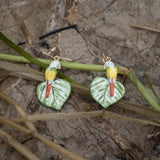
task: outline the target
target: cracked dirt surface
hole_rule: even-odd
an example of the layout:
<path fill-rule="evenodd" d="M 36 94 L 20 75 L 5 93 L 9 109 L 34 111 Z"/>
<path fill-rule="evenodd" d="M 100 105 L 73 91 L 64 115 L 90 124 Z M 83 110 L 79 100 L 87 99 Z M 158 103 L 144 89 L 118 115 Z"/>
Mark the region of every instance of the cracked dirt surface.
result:
<path fill-rule="evenodd" d="M 147 88 L 147 83 L 143 74 L 147 73 L 157 94 L 160 95 L 160 57 L 159 34 L 143 30 L 138 30 L 130 27 L 130 23 L 160 29 L 160 21 L 159 12 L 160 2 L 157 0 L 136 1 L 128 0 L 97 0 L 67 0 L 63 1 L 39 0 L 34 1 L 30 0 L 0 0 L 0 31 L 16 43 L 27 41 L 25 36 L 12 13 L 16 13 L 24 23 L 31 38 L 33 43 L 33 47 L 27 43 L 21 46 L 32 55 L 41 58 L 50 58 L 42 54 L 42 51 L 48 52 L 51 48 L 55 48 L 51 55 L 53 56 L 57 55 L 73 59 L 77 62 L 85 63 L 102 64 L 100 53 L 102 52 L 111 57 L 115 63 L 133 69 L 140 80 Z M 130 160 L 134 159 L 138 160 L 156 160 L 160 159 L 159 129 L 150 125 L 144 125 L 137 123 L 120 120 L 96 118 L 89 118 L 85 119 L 58 121 L 39 121 L 34 123 L 38 131 L 48 138 L 88 160 Z M 55 110 L 42 106 L 36 97 L 36 89 L 38 82 L 31 81 L 21 78 L 9 77 L 0 83 L 0 89 L 20 104 L 28 114 L 57 112 Z M 7 127 L 3 126 L 5 130 L 17 138 L 42 160 L 65 160 L 66 158 L 55 151 L 47 147 L 38 141 L 25 136 Z M 73 92 L 61 111 L 66 113 L 71 112 L 102 109 L 101 107 L 92 100 L 86 98 L 74 93 Z M 90 72 L 67 69 L 61 69 L 65 74 L 75 80 L 88 87 L 92 79 L 97 76 L 101 76 L 105 77 L 105 74 L 100 72 Z M 132 83 L 128 80 L 125 85 L 126 93 L 123 99 L 132 102 L 149 107 L 148 103 L 143 98 Z M 0 159 L 5 160 L 17 160 L 26 159 L 11 147 L 10 147 L 0 139 Z M 18 114 L 13 107 L 2 100 L 0 102 L 0 114 L 7 118 L 16 117 Z M 55 34 L 40 41 L 38 37 L 50 31 L 74 24 L 78 25 L 78 31 L 74 29 L 67 30 Z M 0 52 L 8 54 L 18 54 L 2 42 L 0 42 Z M 134 115 L 134 113 L 123 110 L 113 105 L 107 109 L 129 115 Z M 158 136 L 150 139 L 148 136 L 153 134 Z M 33 65 L 28 66 L 38 69 L 39 68 Z M 123 82 L 123 77 L 118 78 Z"/>

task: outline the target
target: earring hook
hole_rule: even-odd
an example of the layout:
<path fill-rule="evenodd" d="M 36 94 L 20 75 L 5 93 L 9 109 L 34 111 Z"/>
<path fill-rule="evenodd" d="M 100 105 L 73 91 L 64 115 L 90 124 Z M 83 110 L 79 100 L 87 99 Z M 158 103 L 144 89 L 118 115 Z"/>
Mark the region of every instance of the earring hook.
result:
<path fill-rule="evenodd" d="M 107 56 L 106 57 L 104 53 L 101 53 L 101 57 L 102 61 L 104 64 L 108 61 L 111 61 L 111 57 Z"/>

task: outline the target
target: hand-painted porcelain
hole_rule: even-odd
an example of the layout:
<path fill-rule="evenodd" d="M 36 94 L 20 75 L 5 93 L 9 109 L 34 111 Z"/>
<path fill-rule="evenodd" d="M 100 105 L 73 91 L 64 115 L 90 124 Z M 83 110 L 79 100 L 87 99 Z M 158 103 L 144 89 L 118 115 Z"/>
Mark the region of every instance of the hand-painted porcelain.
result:
<path fill-rule="evenodd" d="M 61 79 L 55 80 L 57 73 L 57 69 L 60 69 L 61 67 L 60 62 L 57 60 L 55 60 L 51 62 L 48 68 L 47 68 L 45 72 L 45 76 L 46 82 L 43 82 L 38 85 L 37 90 L 37 96 L 39 100 L 43 105 L 53 108 L 57 110 L 60 110 L 65 102 L 69 96 L 71 91 L 71 85 L 65 80 Z"/>
<path fill-rule="evenodd" d="M 46 88 L 47 90 L 46 82 L 43 82 L 38 85 L 37 90 L 37 96 L 40 102 L 44 105 L 48 107 L 49 107 L 53 108 L 57 110 L 61 110 L 62 107 L 65 102 L 68 98 L 70 94 L 71 90 L 71 86 L 70 83 L 65 80 L 61 79 L 57 79 L 59 80 L 53 81 L 51 88 L 50 93 L 48 98 L 46 98 Z"/>
<path fill-rule="evenodd" d="M 108 79 L 102 77 L 98 77 L 94 79 L 91 83 L 90 88 L 91 95 L 95 101 L 96 100 L 99 104 L 101 104 L 102 107 L 106 108 L 112 104 L 118 101 L 124 96 L 125 90 L 124 86 L 119 82 L 117 81 L 116 80 L 118 72 L 118 70 L 117 68 L 111 60 L 111 58 L 108 59 L 110 60 L 105 59 L 107 60 L 104 65 L 104 69 L 106 69 L 106 74 Z"/>
<path fill-rule="evenodd" d="M 97 77 L 91 82 L 90 89 L 91 95 L 95 101 L 97 101 L 102 107 L 106 108 L 120 100 L 124 95 L 125 91 L 125 89 L 123 85 L 119 82 L 117 81 L 115 82 L 114 91 L 114 95 L 112 96 L 110 96 L 110 88 L 109 81 L 105 78 L 101 77 Z"/>

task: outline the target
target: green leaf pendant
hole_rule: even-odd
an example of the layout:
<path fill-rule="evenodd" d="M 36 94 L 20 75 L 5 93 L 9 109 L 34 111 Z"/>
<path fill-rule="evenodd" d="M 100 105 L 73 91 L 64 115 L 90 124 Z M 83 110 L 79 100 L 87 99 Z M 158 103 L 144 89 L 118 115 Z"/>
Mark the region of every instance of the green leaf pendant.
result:
<path fill-rule="evenodd" d="M 102 77 L 97 77 L 91 82 L 90 86 L 90 90 L 92 98 L 99 103 L 102 107 L 106 108 L 120 100 L 124 95 L 125 91 L 125 88 L 124 87 L 120 82 L 116 81 L 114 87 L 114 95 L 112 96 L 110 96 L 110 87 L 109 83 L 107 79 Z"/>
<path fill-rule="evenodd" d="M 51 88 L 50 93 L 48 98 L 46 98 L 46 82 L 43 82 L 38 85 L 37 90 L 37 96 L 40 102 L 44 105 L 48 107 L 49 107 L 53 108 L 57 110 L 61 110 L 62 107 L 65 102 L 68 98 L 70 94 L 71 90 L 71 86 L 70 83 L 65 80 L 61 79 L 57 79 L 59 80 L 53 81 Z"/>
<path fill-rule="evenodd" d="M 60 69 L 61 67 L 60 62 L 57 60 L 55 60 L 51 62 L 49 66 L 46 70 L 45 72 L 45 76 L 46 82 L 43 82 L 38 85 L 37 90 L 37 97 L 42 104 L 48 107 L 55 108 L 53 109 L 60 110 L 65 102 L 68 98 L 70 94 L 71 90 L 71 86 L 70 83 L 65 80 L 61 79 L 56 80 L 54 81 L 55 78 L 57 74 L 57 69 Z"/>
<path fill-rule="evenodd" d="M 95 101 L 97 101 L 102 107 L 106 108 L 120 100 L 124 95 L 125 93 L 125 89 L 123 85 L 120 82 L 116 81 L 117 76 L 118 72 L 118 70 L 117 68 L 111 60 L 111 58 L 102 54 L 102 60 L 104 63 L 104 69 L 106 69 L 106 75 L 108 79 L 102 77 L 98 77 L 94 79 L 91 83 L 90 88 L 91 95 Z"/>

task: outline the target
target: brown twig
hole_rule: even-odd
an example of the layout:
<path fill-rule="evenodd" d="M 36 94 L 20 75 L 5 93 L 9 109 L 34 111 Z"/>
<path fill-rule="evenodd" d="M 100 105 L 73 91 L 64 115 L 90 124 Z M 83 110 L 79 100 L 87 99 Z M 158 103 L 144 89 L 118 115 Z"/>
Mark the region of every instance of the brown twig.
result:
<path fill-rule="evenodd" d="M 128 121 L 135 122 L 143 124 L 149 124 L 153 125 L 160 126 L 160 122 L 156 121 L 141 119 L 127 117 L 123 115 L 118 114 L 113 112 L 108 111 L 104 111 L 100 110 L 100 111 L 81 112 L 67 113 L 55 113 L 41 114 L 29 115 L 26 117 L 19 117 L 11 119 L 14 122 L 21 122 L 30 121 L 32 122 L 40 120 L 69 120 L 81 118 L 101 117 L 111 118 L 115 119 Z"/>
<path fill-rule="evenodd" d="M 45 80 L 44 75 L 44 73 L 31 68 L 23 65 L 20 65 L 12 63 L 5 61 L 1 61 L 0 59 L 0 68 L 6 70 L 4 71 L 8 71 L 8 75 L 9 75 L 25 78 L 31 80 L 39 81 L 43 81 Z"/>
<path fill-rule="evenodd" d="M 27 129 L 15 123 L 0 116 L 0 122 L 1 124 L 5 124 L 21 132 L 29 135 L 30 134 L 32 134 L 30 133 L 32 132 Z"/>
<path fill-rule="evenodd" d="M 47 139 L 38 133 L 36 131 L 33 135 L 33 136 L 41 141 L 41 142 L 54 149 L 65 156 L 71 159 L 72 160 L 85 160 L 85 159 L 68 150 L 53 142 Z"/>
<path fill-rule="evenodd" d="M 33 137 L 40 140 L 40 141 L 53 149 L 54 149 L 60 153 L 64 155 L 72 160 L 85 160 L 85 159 L 68 150 L 53 142 L 44 137 L 37 132 L 35 127 L 34 126 L 31 122 L 25 121 L 25 123 L 29 129 L 33 131 L 32 134 Z M 21 106 L 15 101 L 0 91 L 0 97 L 2 98 L 9 103 L 15 106 L 18 111 L 21 115 L 22 116 L 26 116 L 27 118 L 28 114 L 27 116 L 26 114 Z"/>
<path fill-rule="evenodd" d="M 120 100 L 119 102 L 115 104 L 117 106 L 127 110 L 133 111 L 140 114 L 140 115 L 144 115 L 144 116 L 154 120 L 157 119 L 155 120 L 159 120 L 160 114 L 160 112 L 144 106 L 132 103 L 128 101 Z"/>
<path fill-rule="evenodd" d="M 73 153 L 67 150 L 59 145 L 52 142 L 41 135 L 37 132 L 33 132 L 32 135 L 36 138 L 38 139 L 43 143 L 52 148 L 53 148 L 61 153 L 66 156 L 73 160 L 86 160 Z M 0 123 L 2 123 L 8 125 L 14 129 L 18 129 L 17 130 L 26 134 L 29 135 L 31 134 L 31 131 L 30 130 L 20 126 L 21 125 L 15 124 L 17 123 L 12 122 L 9 120 L 3 119 L 5 118 L 0 117 Z M 15 143 L 15 147 L 13 147 L 19 151 L 19 152 L 24 154 L 23 152 L 28 152 L 23 148 L 25 147 L 18 148 L 18 150 L 16 146 L 20 143 L 18 141 L 14 139 L 14 140 L 13 143 L 9 143 L 9 144 L 13 146 L 14 142 Z M 8 135 L 7 133 L 5 138 L 3 135 L 4 132 L 0 130 L 0 137 L 3 138 L 8 144 L 8 139 L 9 140 L 13 139 L 13 137 L 8 137 Z M 34 160 L 33 158 L 32 160 Z"/>
<path fill-rule="evenodd" d="M 36 156 L 28 149 L 23 145 L 20 143 L 13 137 L 1 129 L 0 130 L 0 137 L 6 142 L 18 151 L 23 155 L 29 159 L 30 160 L 38 160 L 40 159 Z"/>
<path fill-rule="evenodd" d="M 160 33 L 160 30 L 151 28 L 151 27 L 142 26 L 136 25 L 131 24 L 130 27 L 139 29 L 148 30 L 148 31 Z"/>
<path fill-rule="evenodd" d="M 27 116 L 22 107 L 20 106 L 22 105 L 20 105 L 15 101 L 9 97 L 5 94 L 0 91 L 0 97 L 9 103 L 15 106 L 17 110 L 21 116 Z M 26 126 L 32 131 L 36 131 L 36 129 L 32 123 L 30 122 L 25 122 Z"/>
<path fill-rule="evenodd" d="M 28 120 L 34 122 L 32 121 L 43 120 L 68 120 L 82 118 L 97 117 L 102 115 L 103 111 L 101 110 L 99 111 L 83 112 L 66 113 L 53 113 L 43 114 L 29 115 L 26 117 L 19 117 L 11 119 L 14 122 L 23 122 Z"/>

